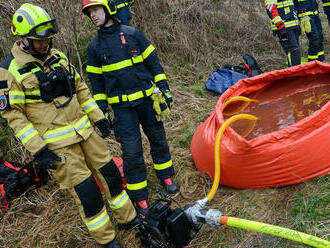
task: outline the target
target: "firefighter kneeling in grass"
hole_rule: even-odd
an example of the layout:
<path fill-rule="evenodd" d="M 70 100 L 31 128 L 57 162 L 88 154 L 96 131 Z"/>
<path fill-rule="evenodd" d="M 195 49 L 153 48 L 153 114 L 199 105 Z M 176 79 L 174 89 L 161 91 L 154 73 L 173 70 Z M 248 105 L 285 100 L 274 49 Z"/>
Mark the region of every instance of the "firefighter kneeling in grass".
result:
<path fill-rule="evenodd" d="M 151 153 L 157 177 L 168 193 L 175 194 L 179 189 L 178 185 L 172 181 L 174 170 L 164 129 L 163 122 L 169 117 L 172 104 L 172 100 L 165 74 L 157 56 L 155 49 L 145 37 L 141 31 L 133 27 L 121 25 L 116 16 L 117 12 L 115 2 L 111 0 L 84 0 L 82 4 L 82 11 L 99 29 L 95 38 L 89 43 L 87 53 L 87 71 L 92 86 L 94 99 L 105 114 L 109 103 L 114 113 L 114 133 L 117 141 L 121 144 L 124 164 L 123 168 L 127 183 L 128 194 L 136 204 L 139 214 L 143 217 L 148 210 L 147 200 L 148 196 L 146 172 L 146 167 L 144 162 L 140 128 L 140 123 L 149 141 L 151 148 Z"/>
<path fill-rule="evenodd" d="M 123 227 L 128 228 L 137 222 L 136 213 L 134 206 L 123 188 L 120 173 L 111 156 L 104 141 L 93 129 L 92 122 L 98 128 L 104 138 L 110 134 L 110 124 L 93 99 L 88 88 L 65 55 L 52 47 L 52 37 L 58 32 L 55 20 L 51 18 L 44 9 L 25 2 L 15 13 L 13 17 L 12 33 L 21 39 L 14 44 L 10 54 L 1 64 L 1 87 L 0 91 L 2 102 L 1 113 L 22 143 L 34 156 L 39 167 L 50 169 L 62 188 L 68 188 L 77 203 L 82 218 L 93 238 L 105 247 L 121 247 L 115 238 L 115 230 L 109 218 L 100 190 L 94 177 L 100 182 L 105 196 L 115 218 Z"/>

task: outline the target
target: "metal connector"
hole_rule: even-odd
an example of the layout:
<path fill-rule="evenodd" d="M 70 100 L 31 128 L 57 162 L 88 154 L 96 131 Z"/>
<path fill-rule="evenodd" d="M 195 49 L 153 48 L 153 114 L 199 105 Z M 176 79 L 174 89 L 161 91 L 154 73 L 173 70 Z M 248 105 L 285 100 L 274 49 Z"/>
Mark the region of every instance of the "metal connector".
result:
<path fill-rule="evenodd" d="M 202 200 L 197 201 L 194 205 L 187 205 L 184 207 L 184 211 L 188 219 L 191 223 L 198 224 L 207 224 L 213 227 L 220 226 L 220 218 L 222 215 L 221 211 L 220 211 L 216 209 L 212 209 L 206 210 L 205 207 L 208 201 L 206 197 Z"/>

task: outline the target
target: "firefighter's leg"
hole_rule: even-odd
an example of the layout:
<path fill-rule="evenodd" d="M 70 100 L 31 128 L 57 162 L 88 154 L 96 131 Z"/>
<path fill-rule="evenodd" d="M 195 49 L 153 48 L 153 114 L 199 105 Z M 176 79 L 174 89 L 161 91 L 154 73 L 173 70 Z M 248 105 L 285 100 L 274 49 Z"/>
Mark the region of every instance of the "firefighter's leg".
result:
<path fill-rule="evenodd" d="M 287 30 L 288 34 L 288 40 L 284 42 L 279 41 L 281 42 L 280 43 L 287 55 L 288 64 L 289 68 L 291 66 L 299 65 L 301 62 L 301 58 L 299 40 L 299 36 L 298 27 L 297 29 L 293 29 Z"/>
<path fill-rule="evenodd" d="M 142 126 L 144 132 L 148 138 L 150 145 L 151 154 L 154 164 L 154 169 L 156 170 L 156 174 L 159 179 L 163 179 L 171 177 L 174 175 L 174 171 L 168 144 L 166 138 L 166 136 L 164 128 L 163 123 L 156 120 L 154 111 L 152 105 L 152 100 L 143 103 L 139 105 L 139 112 Z"/>
<path fill-rule="evenodd" d="M 323 33 L 320 19 L 318 15 L 315 15 L 311 16 L 311 23 L 312 31 L 311 33 L 307 33 L 307 37 L 309 41 L 308 55 L 308 59 L 309 61 L 316 60 L 324 61 L 324 57 L 323 38 Z"/>
<path fill-rule="evenodd" d="M 136 212 L 134 207 L 125 190 L 123 190 L 121 176 L 117 166 L 112 159 L 109 151 L 104 140 L 100 136 L 93 132 L 91 136 L 85 141 L 80 143 L 84 154 L 86 158 L 87 163 L 93 174 L 101 185 L 105 196 L 110 207 L 112 211 L 113 215 L 120 224 L 127 223 L 133 220 L 136 216 Z"/>
<path fill-rule="evenodd" d="M 85 223 L 92 237 L 100 244 L 106 244 L 115 238 L 115 232 L 104 205 L 102 195 L 98 186 L 92 175 L 90 170 L 87 166 L 84 153 L 79 143 L 56 150 L 55 153 L 61 156 L 63 160 L 61 164 L 57 164 L 57 170 L 53 173 L 62 188 L 68 188 L 78 206 L 80 214 L 84 223 Z"/>
<path fill-rule="evenodd" d="M 323 42 L 324 38 L 323 35 L 323 31 L 321 21 L 318 15 L 315 17 L 317 17 L 315 21 L 315 25 L 316 25 L 320 41 L 318 52 L 317 56 L 318 56 L 317 60 L 322 61 L 326 60 L 325 59 L 324 49 Z"/>
<path fill-rule="evenodd" d="M 127 180 L 127 189 L 131 200 L 135 202 L 139 202 L 143 200 L 147 200 L 148 196 L 147 183 L 146 172 L 146 168 L 143 157 L 142 143 L 141 138 L 138 115 L 135 108 L 124 107 L 120 108 L 113 107 L 115 117 L 114 122 L 114 130 L 115 136 L 117 141 L 120 142 L 123 154 L 123 161 L 124 165 L 123 168 L 125 176 Z"/>
<path fill-rule="evenodd" d="M 156 120 L 154 111 L 152 105 L 152 101 L 147 99 L 144 103 L 140 104 L 138 109 L 141 123 L 145 134 L 147 135 L 150 144 L 151 150 L 151 155 L 154 163 L 154 167 L 156 174 L 159 179 L 161 183 L 165 188 L 168 193 L 172 194 L 176 193 L 179 189 L 178 185 L 171 180 L 174 174 L 174 170 L 168 145 L 164 128 L 163 123 Z"/>

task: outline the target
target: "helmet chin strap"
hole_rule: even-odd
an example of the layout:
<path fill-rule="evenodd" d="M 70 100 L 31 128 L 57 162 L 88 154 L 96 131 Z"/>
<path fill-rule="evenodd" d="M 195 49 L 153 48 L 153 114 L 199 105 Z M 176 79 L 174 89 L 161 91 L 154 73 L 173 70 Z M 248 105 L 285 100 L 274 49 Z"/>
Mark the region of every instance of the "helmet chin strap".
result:
<path fill-rule="evenodd" d="M 103 7 L 105 14 L 105 19 L 104 23 L 100 26 L 100 28 L 104 28 L 105 26 L 111 18 L 111 16 L 109 12 L 108 11 L 104 5 Z"/>

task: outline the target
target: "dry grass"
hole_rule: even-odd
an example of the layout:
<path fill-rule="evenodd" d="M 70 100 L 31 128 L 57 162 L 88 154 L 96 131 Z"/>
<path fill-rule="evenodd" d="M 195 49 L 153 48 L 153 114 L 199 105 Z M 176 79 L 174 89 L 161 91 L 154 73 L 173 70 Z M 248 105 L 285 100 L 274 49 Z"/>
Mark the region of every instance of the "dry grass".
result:
<path fill-rule="evenodd" d="M 169 79 L 175 103 L 172 113 L 172 120 L 165 125 L 173 159 L 177 174 L 176 178 L 181 184 L 181 192 L 175 199 L 183 206 L 204 197 L 211 188 L 212 182 L 204 173 L 196 171 L 189 150 L 191 138 L 197 126 L 213 109 L 218 96 L 205 90 L 204 85 L 213 70 L 227 64 L 238 64 L 242 62 L 242 54 L 249 53 L 255 57 L 264 71 L 268 71 L 285 67 L 285 58 L 281 48 L 271 33 L 268 19 L 262 1 L 248 0 L 137 0 L 133 8 L 133 25 L 143 30 L 157 49 Z M 0 225 L 0 247 L 8 248 L 15 247 L 23 248 L 42 247 L 98 247 L 88 234 L 86 227 L 82 224 L 77 209 L 68 193 L 59 189 L 57 184 L 53 179 L 47 186 L 37 190 L 31 190 L 22 197 L 13 201 L 10 210 L 2 219 Z M 292 214 L 292 208 L 301 202 L 305 203 L 314 196 L 319 196 L 325 204 L 324 208 L 329 210 L 329 197 L 320 197 L 329 195 L 329 176 L 319 180 L 313 180 L 303 184 L 281 189 L 253 190 L 238 190 L 221 186 L 210 207 L 220 209 L 225 215 L 240 217 L 292 228 L 324 238 L 329 237 L 330 222 L 308 213 Z M 84 76 L 85 50 L 88 42 L 95 32 L 84 16 L 80 12 L 80 1 L 68 0 L 38 0 L 30 3 L 39 3 L 48 9 L 58 21 L 61 31 L 55 40 L 56 47 L 71 55 L 71 59 Z M 201 247 L 226 247 L 230 248 L 265 247 L 306 247 L 296 243 L 267 235 L 226 227 L 214 229 L 206 226 L 188 247 L 194 248 Z M 12 13 L 24 1 L 8 0 L 0 2 L 1 60 L 10 50 L 13 40 L 8 30 Z M 14 138 L 10 138 L 10 146 L 3 149 L 22 162 L 32 159 Z M 135 239 L 134 232 L 120 231 L 117 237 L 125 247 L 140 247 L 139 240 Z M 157 187 L 155 175 L 152 170 L 152 162 L 147 141 L 144 136 L 145 159 L 148 169 L 149 184 Z M 111 137 L 107 142 L 112 153 L 117 156 L 121 156 L 120 145 Z M 325 51 L 329 52 L 329 28 L 324 21 Z M 306 55 L 306 39 L 302 38 L 303 55 Z M 155 193 L 151 192 L 150 199 L 157 199 Z"/>

